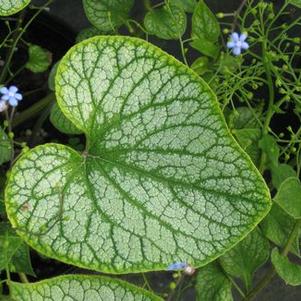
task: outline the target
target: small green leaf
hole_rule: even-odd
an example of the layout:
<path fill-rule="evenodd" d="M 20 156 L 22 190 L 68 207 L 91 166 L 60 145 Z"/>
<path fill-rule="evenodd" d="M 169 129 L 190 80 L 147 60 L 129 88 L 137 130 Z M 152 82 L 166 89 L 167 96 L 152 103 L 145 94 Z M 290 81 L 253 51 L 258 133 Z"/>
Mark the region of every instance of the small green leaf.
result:
<path fill-rule="evenodd" d="M 195 60 L 191 66 L 191 69 L 195 71 L 197 74 L 201 75 L 207 72 L 209 68 L 209 59 L 206 57 L 199 57 L 199 58 Z"/>
<path fill-rule="evenodd" d="M 296 286 L 301 285 L 301 266 L 291 263 L 287 257 L 280 254 L 277 248 L 274 248 L 271 254 L 271 260 L 276 271 L 279 276 L 284 280 L 286 284 L 293 286 Z"/>
<path fill-rule="evenodd" d="M 8 217 L 21 236 L 31 247 L 48 256 L 72 264 L 96 270 L 117 273 L 139 272 L 153 270 L 164 270 L 174 261 L 187 262 L 197 267 L 205 265 L 225 252 L 253 230 L 269 211 L 271 202 L 269 192 L 263 179 L 248 157 L 231 136 L 224 120 L 215 96 L 206 83 L 189 68 L 150 43 L 135 38 L 115 36 L 97 36 L 75 45 L 60 62 L 56 77 L 56 93 L 58 104 L 65 116 L 85 133 L 87 141 L 84 153 L 80 153 L 65 145 L 55 144 L 41 145 L 25 153 L 13 166 L 5 189 L 5 199 Z M 28 202 L 29 210 L 21 211 L 22 205 Z"/>
<path fill-rule="evenodd" d="M 257 119 L 256 121 L 256 116 L 253 115 L 257 113 L 251 110 L 247 107 L 239 107 L 234 110 L 230 113 L 228 117 L 228 121 L 229 127 L 235 129 L 256 128 L 260 128 Z"/>
<path fill-rule="evenodd" d="M 271 166 L 272 182 L 273 186 L 277 189 L 279 189 L 280 185 L 284 182 L 283 181 L 290 177 L 297 177 L 296 171 L 293 168 L 293 167 L 287 164 L 278 164 L 278 166 Z"/>
<path fill-rule="evenodd" d="M 274 201 L 287 213 L 295 219 L 300 219 L 301 217 L 301 185 L 299 179 L 294 177 L 290 177 L 285 180 L 280 186 L 278 191 L 275 197 L 274 196 Z"/>
<path fill-rule="evenodd" d="M 19 247 L 16 251 L 12 258 L 9 266 L 9 270 L 12 272 L 20 272 L 33 276 L 35 276 L 35 274 L 32 267 L 31 262 L 29 251 L 29 247 L 23 242 L 22 242 Z"/>
<path fill-rule="evenodd" d="M 208 7 L 203 0 L 200 0 L 195 9 L 192 18 L 192 38 L 199 38 L 203 37 L 212 42 L 217 42 L 221 32 L 220 31 L 220 26 L 215 16 Z"/>
<path fill-rule="evenodd" d="M 222 266 L 226 272 L 232 276 L 241 278 L 244 282 L 247 289 L 251 287 L 253 275 L 257 268 L 258 268 L 266 262 L 269 257 L 269 243 L 265 237 L 264 238 L 257 228 L 252 232 L 243 240 L 233 248 L 224 255 L 220 257 L 220 261 Z"/>
<path fill-rule="evenodd" d="M 47 50 L 37 45 L 31 44 L 30 45 L 28 49 L 28 54 L 29 56 L 28 61 L 25 66 L 28 69 L 35 73 L 38 73 L 46 71 L 51 64 L 52 60 L 52 56 L 50 52 Z"/>
<path fill-rule="evenodd" d="M 195 288 L 196 288 L 197 301 L 231 301 L 233 300 L 232 296 L 231 287 L 232 286 L 230 281 L 216 263 L 210 263 L 198 271 Z"/>
<path fill-rule="evenodd" d="M 8 137 L 2 128 L 0 126 L 0 165 L 4 163 L 9 161 L 11 157 L 11 143 Z"/>
<path fill-rule="evenodd" d="M 0 271 L 6 268 L 10 263 L 12 258 L 16 252 L 19 247 L 21 246 L 22 242 L 20 238 L 21 237 L 16 236 L 10 228 L 8 224 L 1 222 L 0 225 Z"/>
<path fill-rule="evenodd" d="M 192 30 L 191 37 L 193 40 L 191 46 L 199 51 L 204 54 L 215 58 L 219 52 L 219 48 L 216 44 L 220 35 L 220 26 L 215 16 L 208 7 L 203 0 L 200 0 L 195 8 L 192 18 Z"/>
<path fill-rule="evenodd" d="M 108 301 L 112 300 L 119 301 L 163 301 L 161 298 L 145 290 L 123 281 L 102 276 L 74 275 L 64 275 L 34 283 L 24 284 L 11 281 L 9 285 L 11 296 L 15 301 L 42 301 L 46 300 L 50 301 L 69 300 L 80 301 L 87 300 L 85 301 L 99 300 Z"/>
<path fill-rule="evenodd" d="M 246 128 L 242 129 L 233 129 L 232 132 L 241 146 L 247 153 L 250 157 L 256 166 L 258 165 L 260 157 L 260 150 L 257 143 L 261 136 L 261 130 L 257 128 Z"/>
<path fill-rule="evenodd" d="M 270 212 L 266 218 L 265 218 L 261 224 L 262 231 L 265 236 L 279 247 L 284 247 L 290 234 L 295 226 L 295 220 L 286 213 L 278 204 L 274 203 Z M 297 238 L 292 245 L 291 252 L 299 256 L 299 238 Z"/>
<path fill-rule="evenodd" d="M 20 11 L 27 6 L 30 2 L 30 0 L 0 0 L 0 16 L 7 16 L 12 15 Z"/>
<path fill-rule="evenodd" d="M 7 223 L 1 222 L 0 225 L 0 271 L 8 267 L 9 271 L 14 272 L 22 272 L 31 275 L 35 275 L 32 269 L 31 263 L 29 255 L 29 250 L 27 245 L 23 242 L 19 236 L 17 236 L 13 230 Z"/>
<path fill-rule="evenodd" d="M 81 30 L 76 37 L 76 43 L 78 43 L 89 38 L 99 35 L 101 35 L 103 34 L 98 28 L 91 26 L 92 27 L 88 27 Z"/>
<path fill-rule="evenodd" d="M 259 142 L 259 146 L 266 155 L 268 160 L 268 164 L 269 162 L 271 166 L 278 166 L 278 161 L 280 150 L 276 140 L 273 136 L 269 135 L 264 135 L 260 141 Z"/>
<path fill-rule="evenodd" d="M 178 39 L 185 33 L 187 23 L 185 11 L 177 6 L 170 5 L 166 5 L 161 8 L 155 9 L 147 13 L 144 19 L 144 25 L 146 29 L 150 34 L 155 35 L 160 38 L 168 40 L 171 39 Z"/>
<path fill-rule="evenodd" d="M 66 118 L 57 104 L 55 102 L 51 109 L 50 116 L 50 120 L 54 127 L 63 133 L 72 135 L 73 134 L 80 134 L 83 132 L 77 128 L 70 120 Z"/>
<path fill-rule="evenodd" d="M 288 2 L 293 5 L 299 8 L 301 8 L 301 0 L 289 0 Z"/>
<path fill-rule="evenodd" d="M 216 44 L 210 41 L 203 37 L 201 37 L 199 38 L 194 40 L 190 43 L 191 47 L 192 47 L 197 50 L 201 53 L 207 56 L 211 57 L 215 59 L 218 55 L 220 50 L 220 47 Z"/>
<path fill-rule="evenodd" d="M 177 6 L 181 8 L 186 12 L 191 13 L 193 12 L 197 4 L 196 0 L 169 0 L 169 3 L 173 5 Z"/>
<path fill-rule="evenodd" d="M 134 0 L 83 0 L 83 4 L 86 15 L 88 19 L 95 27 L 104 32 L 114 31 L 126 22 L 131 9 L 134 3 Z"/>

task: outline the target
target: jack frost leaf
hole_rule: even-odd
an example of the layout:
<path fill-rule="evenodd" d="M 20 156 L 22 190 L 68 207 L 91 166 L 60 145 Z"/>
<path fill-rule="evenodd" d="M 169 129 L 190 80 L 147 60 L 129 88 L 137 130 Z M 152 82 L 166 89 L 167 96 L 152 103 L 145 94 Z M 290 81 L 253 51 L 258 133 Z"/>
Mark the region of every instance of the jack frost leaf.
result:
<path fill-rule="evenodd" d="M 170 4 L 175 5 L 181 8 L 186 12 L 192 13 L 194 11 L 195 7 L 197 4 L 196 0 L 170 0 L 169 3 L 172 3 Z"/>
<path fill-rule="evenodd" d="M 89 21 L 97 28 L 102 31 L 107 32 L 116 30 L 120 26 L 125 23 L 128 18 L 129 13 L 134 3 L 134 0 L 83 0 L 83 4 L 86 15 Z"/>
<path fill-rule="evenodd" d="M 27 6 L 30 2 L 30 0 L 0 0 L 0 16 L 7 16 L 12 15 L 20 11 Z"/>
<path fill-rule="evenodd" d="M 0 165 L 10 160 L 11 156 L 11 143 L 8 137 L 1 127 L 0 128 Z"/>
<path fill-rule="evenodd" d="M 15 164 L 11 172 L 6 189 L 6 197 L 8 216 L 20 235 L 34 248 L 46 255 L 66 262 L 96 270 L 118 273 L 165 269 L 172 262 L 188 262 L 197 267 L 205 264 L 219 256 L 249 233 L 270 209 L 269 191 L 259 173 L 229 133 L 214 95 L 206 83 L 187 67 L 156 47 L 139 39 L 124 37 L 103 37 L 86 40 L 74 46 L 61 61 L 56 78 L 57 101 L 63 112 L 87 137 L 86 150 L 81 154 L 64 145 L 50 144 L 39 146 L 23 155 Z M 29 211 L 20 210 L 24 203 L 28 203 Z"/>
<path fill-rule="evenodd" d="M 298 264 L 291 263 L 287 257 L 281 255 L 277 249 L 278 248 L 274 248 L 271 254 L 271 259 L 277 273 L 288 285 L 296 286 L 301 285 L 301 266 L 296 265 Z"/>
<path fill-rule="evenodd" d="M 211 263 L 204 267 L 199 270 L 197 275 L 196 284 L 195 288 L 196 288 L 197 301 L 233 301 L 231 289 L 232 286 L 230 281 L 221 269 L 216 263 Z"/>
<path fill-rule="evenodd" d="M 66 275 L 29 284 L 25 284 L 14 282 L 10 282 L 10 287 L 11 297 L 16 301 L 42 301 L 46 300 L 51 301 L 65 301 L 70 300 L 77 301 L 81 301 L 85 300 L 90 301 L 94 300 L 101 301 L 108 301 L 112 300 L 119 301 L 163 301 L 163 300 L 147 291 L 121 280 L 113 279 L 107 277 L 99 276 L 73 275 Z"/>
<path fill-rule="evenodd" d="M 177 6 L 171 5 L 165 5 L 163 8 L 155 9 L 147 13 L 144 19 L 144 24 L 146 29 L 150 34 L 155 35 L 160 38 L 168 40 L 171 39 L 179 39 L 184 33 L 186 29 L 186 25 L 187 21 L 186 19 L 186 15 L 183 9 Z"/>

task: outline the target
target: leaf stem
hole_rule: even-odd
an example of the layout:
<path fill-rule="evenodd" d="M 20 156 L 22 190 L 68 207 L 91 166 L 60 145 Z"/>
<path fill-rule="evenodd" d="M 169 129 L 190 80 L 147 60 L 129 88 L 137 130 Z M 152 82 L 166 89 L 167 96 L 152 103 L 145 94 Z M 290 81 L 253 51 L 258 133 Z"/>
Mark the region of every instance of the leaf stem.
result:
<path fill-rule="evenodd" d="M 180 35 L 179 39 L 181 50 L 182 55 L 184 63 L 185 63 L 185 65 L 189 66 L 187 61 L 185 53 L 184 44 L 181 36 Z"/>
<path fill-rule="evenodd" d="M 174 299 L 174 297 L 178 287 L 184 282 L 186 274 L 185 276 L 185 273 L 182 272 L 181 276 L 178 279 L 176 283 L 176 285 L 175 289 L 171 291 L 167 299 L 165 300 L 168 301 L 173 301 Z"/>
<path fill-rule="evenodd" d="M 25 273 L 19 272 L 18 274 L 20 279 L 22 283 L 29 283 L 29 281 Z"/>
<path fill-rule="evenodd" d="M 273 266 L 272 266 L 266 274 L 261 280 L 255 288 L 249 292 L 244 301 L 249 301 L 253 299 L 259 292 L 269 284 L 276 274 L 276 272 Z M 282 256 L 287 256 L 291 248 L 293 243 L 297 236 L 301 225 L 301 219 L 297 220 L 293 229 L 291 232 L 289 237 L 282 252 L 281 253 Z"/>

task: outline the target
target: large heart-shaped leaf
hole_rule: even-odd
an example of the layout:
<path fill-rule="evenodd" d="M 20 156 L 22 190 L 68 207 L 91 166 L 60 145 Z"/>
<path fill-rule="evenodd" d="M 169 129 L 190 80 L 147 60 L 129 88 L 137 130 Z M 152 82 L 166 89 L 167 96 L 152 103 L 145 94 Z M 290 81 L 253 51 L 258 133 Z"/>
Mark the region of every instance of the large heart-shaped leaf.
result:
<path fill-rule="evenodd" d="M 0 16 L 7 16 L 12 15 L 18 12 L 28 5 L 30 2 L 30 0 L 0 0 Z"/>
<path fill-rule="evenodd" d="M 99 276 L 73 275 L 67 275 L 29 284 L 23 284 L 14 282 L 10 282 L 10 287 L 11 297 L 16 301 L 42 301 L 47 300 L 52 301 L 65 301 L 70 300 L 77 301 L 81 301 L 85 300 L 90 301 L 94 300 L 105 301 L 115 300 L 116 301 L 162 301 L 162 299 L 147 291 L 120 280 Z"/>
<path fill-rule="evenodd" d="M 56 78 L 56 91 L 58 103 L 64 114 L 86 134 L 87 140 L 86 150 L 81 154 L 64 145 L 50 144 L 39 146 L 23 155 L 16 163 L 11 172 L 6 190 L 6 202 L 9 218 L 20 234 L 32 247 L 45 254 L 56 259 L 97 270 L 120 273 L 165 269 L 171 262 L 184 261 L 199 267 L 216 258 L 247 235 L 267 213 L 270 207 L 269 192 L 262 178 L 248 157 L 230 135 L 214 95 L 206 83 L 188 68 L 156 47 L 139 39 L 116 37 L 97 37 L 83 41 L 72 48 L 61 61 Z"/>

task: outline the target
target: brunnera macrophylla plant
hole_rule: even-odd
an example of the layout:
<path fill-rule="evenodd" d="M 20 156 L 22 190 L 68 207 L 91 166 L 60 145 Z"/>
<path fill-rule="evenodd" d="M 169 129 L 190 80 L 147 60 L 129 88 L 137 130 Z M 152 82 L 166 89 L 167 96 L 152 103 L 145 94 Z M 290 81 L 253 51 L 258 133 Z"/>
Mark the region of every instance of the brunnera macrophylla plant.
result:
<path fill-rule="evenodd" d="M 252 300 L 277 274 L 289 285 L 301 285 L 300 266 L 290 261 L 287 256 L 299 256 L 299 240 L 301 208 L 298 198 L 300 191 L 300 70 L 297 63 L 300 58 L 299 40 L 295 33 L 300 29 L 301 18 L 292 16 L 290 21 L 283 23 L 281 17 L 300 12 L 301 2 L 287 0 L 280 9 L 263 1 L 238 1 L 236 11 L 213 14 L 209 1 L 171 0 L 157 4 L 144 0 L 144 7 L 134 1 L 83 0 L 83 11 L 92 25 L 78 33 L 75 44 L 56 62 L 52 62 L 53 55 L 45 46 L 34 44 L 27 35 L 40 13 L 51 7 L 51 0 L 38 8 L 28 1 L 0 0 L 0 14 L 7 32 L 1 36 L 0 107 L 1 117 L 0 138 L 0 248 L 1 292 L 3 297 L 15 300 L 123 300 L 180 300 L 187 288 L 195 290 L 197 300 L 233 300 L 232 290 L 237 290 L 243 300 Z M 44 75 L 48 85 L 43 98 L 33 102 L 36 90 L 26 91 L 27 74 Z M 273 267 L 254 285 L 254 273 L 270 258 Z M 170 284 L 159 292 L 151 279 L 152 274 L 165 276 Z M 278 128 L 273 125 L 281 116 L 292 117 L 298 122 Z M 178 49 L 168 55 L 165 46 L 178 40 Z M 49 275 L 49 261 L 59 266 L 58 270 Z M 133 272 L 138 280 L 120 281 L 121 274 L 129 278 Z M 131 13 L 138 8 L 142 11 L 136 20 Z M 96 275 L 84 275 L 80 269 L 92 270 Z M 72 275 L 67 264 L 74 267 Z"/>

